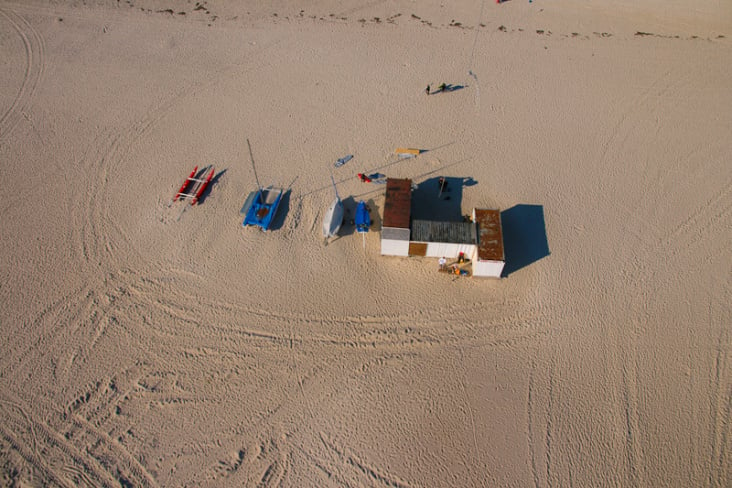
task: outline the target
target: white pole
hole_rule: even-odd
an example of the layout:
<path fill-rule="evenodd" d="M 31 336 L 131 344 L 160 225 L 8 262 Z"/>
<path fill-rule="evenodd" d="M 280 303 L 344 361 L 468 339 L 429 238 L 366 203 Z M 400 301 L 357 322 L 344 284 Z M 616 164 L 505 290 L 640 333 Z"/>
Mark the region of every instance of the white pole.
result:
<path fill-rule="evenodd" d="M 251 161 L 256 183 L 261 193 L 261 185 L 260 185 L 256 171 L 254 160 L 249 140 L 247 137 L 247 142 L 249 150 L 250 156 Z"/>

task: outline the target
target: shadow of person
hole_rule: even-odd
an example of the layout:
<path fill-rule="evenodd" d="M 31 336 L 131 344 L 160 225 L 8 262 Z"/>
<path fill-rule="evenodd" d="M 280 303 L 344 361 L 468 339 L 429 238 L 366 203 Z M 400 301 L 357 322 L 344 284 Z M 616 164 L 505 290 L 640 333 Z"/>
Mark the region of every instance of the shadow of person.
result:
<path fill-rule="evenodd" d="M 443 91 L 447 92 L 451 92 L 459 90 L 465 88 L 465 85 L 460 85 L 446 84 L 443 90 Z"/>

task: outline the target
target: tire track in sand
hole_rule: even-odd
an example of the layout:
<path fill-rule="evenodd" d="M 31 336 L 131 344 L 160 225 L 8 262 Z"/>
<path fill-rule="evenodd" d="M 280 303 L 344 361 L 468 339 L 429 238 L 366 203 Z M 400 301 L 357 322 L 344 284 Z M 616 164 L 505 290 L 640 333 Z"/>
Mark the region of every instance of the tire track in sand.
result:
<path fill-rule="evenodd" d="M 626 210 L 629 220 L 626 227 L 636 221 L 641 222 L 642 235 L 636 235 L 643 245 L 639 248 L 641 252 L 631 261 L 635 263 L 644 263 L 661 251 L 673 248 L 685 253 L 694 251 L 694 246 L 720 228 L 725 228 L 724 220 L 729 217 L 732 206 L 732 181 L 727 177 L 724 184 L 699 205 L 681 219 L 669 230 L 665 232 L 655 218 L 645 218 L 638 208 L 654 208 L 665 203 L 648 201 L 653 192 L 641 191 L 638 197 L 627 205 L 620 203 Z M 631 117 L 640 114 L 644 116 L 655 115 L 663 104 L 670 101 L 689 84 L 690 73 L 677 71 L 666 72 L 638 95 L 623 112 L 606 141 L 601 145 L 602 150 L 597 167 L 609 171 L 616 171 L 615 165 L 610 164 L 609 156 L 617 146 L 622 149 L 621 132 L 630 134 L 641 121 L 636 120 L 634 124 L 621 131 L 630 121 Z M 619 205 L 611 191 L 600 192 L 599 205 Z M 662 173 L 653 184 L 660 184 L 663 178 L 673 176 L 682 170 L 676 167 L 675 171 Z M 687 162 L 693 156 L 698 158 L 701 146 L 682 158 Z M 613 173 L 599 180 L 613 181 Z M 677 166 L 682 163 L 677 160 Z M 634 273 L 638 270 L 630 270 Z"/>
<path fill-rule="evenodd" d="M 139 249 L 128 233 L 111 214 L 113 206 L 108 198 L 110 182 L 123 184 L 127 175 L 118 173 L 122 167 L 126 169 L 133 149 L 139 146 L 141 141 L 151 135 L 157 126 L 187 100 L 200 92 L 214 87 L 237 72 L 247 72 L 260 69 L 269 63 L 258 62 L 253 65 L 226 65 L 218 69 L 209 71 L 200 79 L 191 80 L 172 90 L 155 106 L 149 109 L 143 116 L 120 131 L 104 135 L 101 139 L 98 148 L 92 151 L 93 160 L 85 162 L 90 174 L 88 189 L 89 197 L 86 203 L 85 231 L 83 237 L 83 254 L 86 260 L 112 270 L 119 269 L 128 259 L 126 253 L 133 253 L 137 259 L 147 264 L 146 273 L 161 271 L 163 267 L 143 258 L 144 252 Z M 259 48 L 255 54 L 259 55 L 263 52 L 279 44 L 282 40 L 276 40 Z"/>
<path fill-rule="evenodd" d="M 732 379 L 730 375 L 730 352 L 732 348 L 732 336 L 729 329 L 732 318 L 728 312 L 725 320 L 721 321 L 729 326 L 721 325 L 716 347 L 716 355 L 714 365 L 712 391 L 712 407 L 713 419 L 711 437 L 711 458 L 709 463 L 708 486 L 713 487 L 729 486 L 730 480 L 729 454 L 732 449 Z M 712 304 L 709 303 L 709 324 L 712 328 Z"/>
<path fill-rule="evenodd" d="M 546 480 L 547 486 L 551 488 L 553 484 L 552 472 L 553 452 L 552 453 L 554 439 L 553 438 L 554 421 L 556 416 L 555 407 L 556 394 L 555 389 L 556 387 L 555 382 L 556 366 L 553 361 L 549 367 L 548 401 L 545 422 L 546 426 L 544 440 L 546 470 Z"/>
<path fill-rule="evenodd" d="M 475 418 L 468 394 L 466 386 L 467 379 L 463 369 L 464 359 L 464 352 L 462 347 L 458 347 L 461 369 L 462 373 L 459 373 L 454 360 L 451 364 L 455 380 L 459 384 L 462 396 L 463 403 L 467 412 L 470 423 L 474 449 L 473 456 L 473 462 L 467 462 L 465 466 L 472 466 L 476 467 L 480 457 L 480 452 L 478 445 Z M 478 479 L 477 475 L 475 479 Z"/>
<path fill-rule="evenodd" d="M 639 417 L 638 400 L 638 378 L 637 351 L 635 345 L 635 340 L 631 346 L 632 351 L 628 353 L 624 351 L 622 363 L 622 396 L 625 427 L 625 447 L 631 486 L 645 486 L 643 473 L 644 465 L 644 458 L 641 444 L 638 438 L 641 432 Z"/>
<path fill-rule="evenodd" d="M 81 287 L 61 297 L 47 305 L 32 319 L 20 325 L 15 333 L 7 335 L 16 341 L 4 349 L 6 353 L 0 359 L 0 375 L 4 378 L 10 378 L 18 371 L 24 367 L 29 356 L 36 353 L 51 338 L 57 336 L 68 323 L 65 319 L 69 314 L 73 315 L 82 308 L 86 297 L 90 293 L 88 287 Z"/>
<path fill-rule="evenodd" d="M 638 258 L 626 261 L 619 271 L 629 276 L 637 276 L 636 285 L 640 290 L 648 288 L 647 282 L 656 276 L 650 267 L 653 255 L 663 255 L 672 260 L 680 254 L 694 253 L 696 245 L 704 239 L 709 239 L 721 229 L 730 228 L 725 223 L 729 218 L 732 207 L 732 180 L 728 180 L 716 191 L 710 194 L 704 201 L 676 223 L 670 230 L 660 237 L 651 245 L 643 247 Z M 628 467 L 629 483 L 635 486 L 642 486 L 646 483 L 645 474 L 644 446 L 641 436 L 643 430 L 639 408 L 639 371 L 641 371 L 638 342 L 643 333 L 643 325 L 640 317 L 645 317 L 648 313 L 645 294 L 640 293 L 635 304 L 628 305 L 632 311 L 628 322 L 633 327 L 627 334 L 615 337 L 619 360 L 621 412 L 625 435 L 625 451 Z M 714 485 L 713 479 L 725 479 L 725 453 L 730 450 L 729 441 L 729 430 L 731 402 L 729 391 L 725 396 L 723 384 L 729 389 L 729 378 L 725 382 L 727 355 L 730 340 L 721 335 L 719 341 L 714 390 L 715 394 L 714 417 L 709 482 Z"/>
<path fill-rule="evenodd" d="M 614 102 L 622 106 L 621 111 L 616 120 L 611 127 L 601 133 L 604 140 L 599 144 L 599 152 L 596 165 L 598 183 L 602 190 L 598 192 L 599 197 L 594 203 L 600 207 L 615 206 L 620 202 L 627 201 L 628 194 L 626 186 L 617 186 L 617 182 L 623 182 L 622 177 L 618 179 L 618 174 L 622 172 L 623 167 L 616 164 L 612 164 L 611 157 L 616 154 L 623 154 L 625 140 L 634 133 L 639 124 L 646 124 L 637 117 L 647 118 L 650 114 L 656 114 L 661 103 L 667 94 L 688 83 L 689 74 L 683 72 L 666 71 L 657 78 L 649 85 L 641 90 L 627 102 L 621 99 Z M 647 191 L 642 191 L 636 201 L 630 202 L 627 208 L 632 209 L 628 217 L 643 221 L 647 232 L 659 233 L 653 220 L 643 220 L 636 209 L 647 196 Z M 619 191 L 622 198 L 616 198 Z M 621 164 L 630 164 L 625 161 Z"/>
<path fill-rule="evenodd" d="M 669 248 L 672 243 L 677 243 L 676 248 L 681 249 L 685 252 L 694 252 L 693 246 L 710 234 L 729 227 L 721 224 L 725 219 L 729 219 L 732 209 L 732 179 L 728 179 L 722 187 L 707 198 L 704 202 L 689 213 L 658 241 L 656 245 L 648 250 L 646 254 L 651 255 L 663 248 Z"/>
<path fill-rule="evenodd" d="M 46 479 L 61 486 L 119 486 L 120 482 L 138 486 L 156 486 L 154 478 L 122 444 L 120 434 L 126 431 L 123 418 L 119 417 L 120 407 L 139 384 L 139 378 L 147 373 L 145 367 L 138 373 L 123 370 L 106 379 L 101 379 L 90 385 L 81 385 L 75 396 L 75 400 L 63 410 L 45 405 L 35 398 L 33 412 L 44 411 L 44 421 L 32 419 L 26 414 L 16 415 L 11 408 L 1 409 L 0 417 L 8 429 L 2 435 L 30 466 L 43 472 Z M 113 318 L 113 314 L 128 307 L 128 296 L 123 289 L 115 295 L 99 294 L 86 286 L 54 302 L 42 311 L 24 336 L 17 353 L 2 359 L 3 379 L 7 380 L 9 385 L 22 383 L 27 373 L 34 369 L 30 364 L 39 349 L 43 349 L 50 358 L 52 379 L 70 375 L 75 359 L 89 354 L 105 332 L 98 327 Z M 153 347 L 137 340 L 136 349 L 144 352 L 148 358 L 153 358 L 159 368 L 167 368 L 165 357 L 157 355 Z M 21 438 L 17 434 L 23 432 L 31 433 Z M 11 405 L 20 405 L 23 401 L 15 400 Z M 132 334 L 130 344 L 138 338 Z M 32 410 L 20 409 L 21 414 Z M 116 289 L 114 282 L 108 289 Z M 35 455 L 36 450 L 44 455 Z M 5 401 L 6 407 L 12 403 Z"/>
<path fill-rule="evenodd" d="M 255 452 L 257 446 L 250 444 L 252 438 L 281 450 L 282 459 L 291 459 L 292 451 L 298 446 L 280 441 L 281 436 L 271 432 L 271 425 L 298 425 L 304 428 L 312 423 L 305 417 L 316 418 L 318 399 L 327 394 L 313 379 L 303 379 L 296 356 L 302 350 L 322 349 L 328 355 L 363 355 L 364 360 L 386 353 L 404 353 L 405 349 L 417 352 L 426 348 L 453 345 L 460 347 L 510 347 L 518 341 L 530 340 L 545 333 L 544 318 L 552 311 L 541 306 L 516 312 L 516 301 L 506 299 L 470 304 L 451 304 L 403 311 L 397 315 L 361 315 L 328 316 L 315 312 L 290 312 L 245 306 L 202 296 L 188 296 L 178 288 L 175 296 L 164 292 L 170 281 L 144 278 L 130 287 L 141 303 L 147 303 L 154 312 L 150 319 L 157 325 L 147 328 L 160 339 L 155 341 L 161 351 L 177 355 L 171 348 L 184 348 L 177 353 L 205 357 L 208 364 L 215 364 L 251 347 L 256 347 L 260 354 L 284 354 L 285 347 L 290 352 L 291 398 L 302 400 L 284 402 L 254 426 L 217 435 L 219 439 L 231 446 L 231 451 Z M 286 465 L 271 452 L 265 457 L 246 455 L 240 465 L 232 454 L 221 459 L 209 469 L 208 479 L 240 479 L 239 471 L 259 473 L 266 461 L 286 471 Z M 319 455 L 307 453 L 317 458 L 316 465 L 329 474 L 342 472 L 344 464 L 330 449 L 321 449 Z M 163 320 L 156 324 L 156 314 L 176 319 L 172 322 Z M 479 311 L 464 316 L 464 309 L 475 308 Z M 472 317 L 476 314 L 486 317 L 476 324 Z M 325 331 L 342 330 L 338 335 Z"/>
<path fill-rule="evenodd" d="M 89 352 L 104 334 L 104 320 L 115 318 L 111 312 L 135 309 L 138 304 L 144 307 L 146 302 L 139 303 L 139 296 L 125 293 L 127 282 L 135 276 L 117 277 L 131 253 L 140 253 L 111 215 L 108 195 L 116 169 L 125 164 L 133 148 L 145 137 L 186 97 L 195 91 L 218 82 L 219 74 L 239 68 L 233 65 L 217 73 L 207 73 L 208 80 L 188 84 L 122 131 L 113 132 L 109 130 L 98 135 L 75 166 L 86 187 L 82 204 L 78 205 L 73 196 L 69 196 L 68 206 L 73 217 L 69 222 L 78 256 L 93 275 L 106 277 L 95 280 L 77 294 L 46 309 L 39 319 L 44 320 L 52 316 L 63 319 L 52 321 L 58 324 L 73 322 L 77 328 L 94 328 L 95 332 L 87 345 L 79 345 L 82 351 Z M 67 417 L 73 426 L 65 435 L 87 446 L 95 446 L 96 452 L 90 454 L 104 460 L 121 460 L 131 471 L 121 479 L 124 483 L 142 486 L 154 486 L 153 479 L 146 470 L 115 441 L 94 425 L 104 425 L 114 409 L 113 403 L 104 402 L 86 414 L 68 413 Z M 123 325 L 122 329 L 142 348 L 156 358 L 155 364 L 165 369 L 166 359 L 140 337 L 135 331 Z M 50 334 L 44 333 L 33 346 L 25 349 L 24 356 L 51 340 L 61 328 L 60 324 Z M 93 389 L 80 397 L 84 400 L 75 404 L 74 411 L 97 397 Z M 89 312 L 94 319 L 90 325 L 83 315 L 84 311 Z M 65 470 L 70 473 L 80 472 L 73 464 Z M 99 303 L 98 297 L 108 297 L 107 303 Z M 271 469 L 267 479 L 277 479 Z M 76 355 L 72 354 L 71 359 L 65 366 L 66 371 Z M 139 316 L 123 317 L 134 321 Z M 155 273 L 159 267 L 145 271 Z M 90 296 L 92 289 L 100 291 Z M 100 413 L 105 414 L 100 418 L 95 418 Z M 80 480 L 82 475 L 74 475 Z M 40 326 L 39 330 L 48 330 Z"/>
<path fill-rule="evenodd" d="M 124 457 L 121 452 L 107 452 L 106 456 L 96 457 L 90 454 L 90 450 L 106 448 L 110 440 L 95 432 L 91 441 L 82 450 L 69 439 L 69 432 L 62 426 L 68 426 L 65 417 L 57 412 L 51 415 L 44 421 L 33 418 L 28 414 L 30 410 L 23 407 L 21 400 L 11 398 L 8 391 L 3 391 L 0 395 L 0 409 L 4 421 L 0 426 L 0 433 L 32 468 L 40 472 L 44 484 L 56 484 L 60 486 L 93 486 L 116 487 L 126 482 L 136 486 L 155 486 L 148 478 L 128 469 L 116 460 Z M 61 429 L 55 428 L 50 424 L 54 419 L 61 425 Z M 42 410 L 49 411 L 46 405 L 41 405 Z M 33 411 L 38 410 L 38 405 L 34 405 Z M 27 438 L 29 434 L 33 438 L 29 442 Z"/>
<path fill-rule="evenodd" d="M 122 440 L 122 434 L 128 430 L 120 416 L 121 406 L 140 388 L 140 384 L 147 372 L 143 366 L 134 366 L 119 370 L 111 376 L 102 378 L 93 383 L 81 386 L 76 393 L 76 398 L 62 410 L 48 419 L 55 419 L 54 427 L 71 444 L 100 464 L 121 484 L 155 487 L 157 483 L 152 475 L 125 446 Z M 72 465 L 70 469 L 79 468 Z"/>
<path fill-rule="evenodd" d="M 31 103 L 37 89 L 43 78 L 45 67 L 45 42 L 43 38 L 33 26 L 20 15 L 12 11 L 0 8 L 0 16 L 6 19 L 21 39 L 24 46 L 26 65 L 21 85 L 11 105 L 0 117 L 0 142 L 10 134 L 24 116 L 24 111 Z"/>
<path fill-rule="evenodd" d="M 628 224 L 643 230 L 642 235 L 635 235 L 641 245 L 629 247 L 633 254 L 616 270 L 620 276 L 632 276 L 639 291 L 648 289 L 647 282 L 655 277 L 654 267 L 661 255 L 671 260 L 680 253 L 693 253 L 698 243 L 724 228 L 732 207 L 729 197 L 732 181 L 726 180 L 718 190 L 708 195 L 701 203 L 681 218 L 667 230 L 652 218 L 646 218 L 637 208 L 654 209 L 661 201 L 653 202 L 649 200 L 653 193 L 641 192 L 639 198 L 627 205 L 620 204 L 629 216 Z M 612 345 L 614 350 L 611 372 L 619 381 L 616 410 L 618 431 L 623 433 L 623 452 L 625 457 L 626 477 L 624 482 L 632 486 L 644 486 L 646 482 L 645 437 L 639 402 L 639 387 L 642 383 L 639 377 L 641 356 L 639 342 L 644 333 L 643 325 L 639 318 L 648 316 L 646 294 L 641 292 L 628 306 L 628 326 L 622 334 L 608 327 L 603 331 L 609 336 L 605 342 Z M 611 130 L 610 135 L 602 145 L 598 166 L 608 173 L 600 179 L 610 184 L 599 205 L 618 205 L 613 199 L 613 191 L 619 191 L 612 184 L 615 180 L 616 165 L 609 164 L 613 149 L 622 147 L 623 140 L 632 134 L 633 127 L 641 122 L 639 116 L 646 117 L 655 115 L 662 104 L 684 87 L 689 77 L 689 73 L 673 73 L 669 71 L 658 78 L 629 104 Z M 668 177 L 667 172 L 658 178 Z"/>
<path fill-rule="evenodd" d="M 536 435 L 535 430 L 537 428 L 536 423 L 533 417 L 535 414 L 536 393 L 535 389 L 536 361 L 532 360 L 529 373 L 527 392 L 527 439 L 531 470 L 534 488 L 540 488 L 539 473 L 537 463 L 537 454 L 535 448 L 535 439 Z"/>
<path fill-rule="evenodd" d="M 549 333 L 545 328 L 543 318 L 552 312 L 543 308 L 531 309 L 505 316 L 496 316 L 476 325 L 471 314 L 462 315 L 450 306 L 437 308 L 431 317 L 425 316 L 425 309 L 388 316 L 321 316 L 315 313 L 290 314 L 207 301 L 204 297 L 199 297 L 197 306 L 191 306 L 192 301 L 180 296 L 162 299 L 158 293 L 146 294 L 138 302 L 176 320 L 172 322 L 161 321 L 153 331 L 160 338 L 183 339 L 187 342 L 205 344 L 211 340 L 225 343 L 247 341 L 273 348 L 288 347 L 293 340 L 302 345 L 321 345 L 339 349 L 391 350 L 406 347 L 410 349 L 458 344 L 468 347 L 488 347 L 509 346 Z M 303 336 L 290 335 L 289 329 L 293 326 L 308 333 Z M 331 334 L 327 330 L 343 330 L 341 334 Z M 494 313 L 495 309 L 486 308 L 486 313 Z"/>
<path fill-rule="evenodd" d="M 107 476 L 99 472 L 97 465 L 105 466 L 110 479 L 125 479 L 137 486 L 155 486 L 154 479 L 112 434 L 121 428 L 119 413 L 120 404 L 128 397 L 144 372 L 122 370 L 108 379 L 102 379 L 90 385 L 82 385 L 75 394 L 75 400 L 63 410 L 45 405 L 38 399 L 34 399 L 34 410 L 46 412 L 44 421 L 35 421 L 26 414 L 21 418 L 4 408 L 1 418 L 5 424 L 25 420 L 26 430 L 41 433 L 25 439 L 27 445 L 54 446 L 66 453 L 65 470 L 81 480 L 85 473 L 92 472 L 94 480 L 104 480 Z M 44 331 L 17 355 L 5 360 L 4 376 L 13 384 L 20 384 L 24 379 L 23 375 L 28 369 L 25 365 L 38 349 L 43 348 L 51 358 L 53 376 L 67 375 L 75 357 L 83 357 L 99 338 L 93 327 L 84 325 L 89 321 L 103 322 L 114 302 L 114 297 L 105 305 L 98 294 L 83 288 L 77 293 L 64 298 L 45 310 L 38 318 L 39 323 L 51 323 L 53 330 L 49 333 L 45 324 L 31 329 Z M 27 453 L 30 448 L 19 439 L 14 439 L 13 445 L 31 465 L 38 464 L 35 457 Z M 155 362 L 165 368 L 165 361 L 161 359 Z M 88 486 L 100 486 L 100 481 L 95 481 Z M 84 329 L 94 334 L 90 340 Z M 148 357 L 154 357 L 153 351 L 147 350 Z M 115 482 L 102 484 L 106 486 L 119 485 Z M 16 399 L 12 405 L 21 405 L 21 401 Z M 19 428 L 14 428 L 13 432 L 24 432 Z M 130 374 L 138 379 L 129 379 Z M 42 453 L 48 449 L 41 447 Z M 56 471 L 55 476 L 63 476 Z"/>
<path fill-rule="evenodd" d="M 243 445 L 239 439 L 258 439 L 257 443 L 266 443 L 269 447 L 267 456 L 245 456 L 242 466 L 235 469 L 259 473 L 266 459 L 271 461 L 270 465 L 283 467 L 270 450 L 276 448 L 283 459 L 290 459 L 293 448 L 298 449 L 297 445 L 290 445 L 279 440 L 282 436 L 271 432 L 271 425 L 297 425 L 296 431 L 310 424 L 302 415 L 313 417 L 319 401 L 328 394 L 311 379 L 306 384 L 298 370 L 294 371 L 292 398 L 299 396 L 304 400 L 293 402 L 285 402 L 260 422 L 241 431 L 231 432 L 228 436 L 224 433 L 225 442 Z M 349 471 L 354 470 L 346 478 L 351 479 L 353 475 L 361 476 L 365 474 L 371 478 L 391 480 L 382 482 L 387 486 L 392 486 L 391 482 L 402 483 L 387 476 L 379 469 L 373 467 L 354 456 L 349 456 L 353 462 L 348 461 L 347 456 L 337 456 L 337 452 L 344 452 L 342 448 L 334 451 L 331 447 L 322 451 L 319 456 L 312 452 L 304 453 L 321 469 L 330 476 L 337 474 L 343 475 L 344 465 Z M 290 320 L 287 335 L 279 336 L 272 335 L 258 339 L 271 346 L 275 352 L 285 347 L 294 351 L 296 345 L 300 347 L 318 347 L 321 343 L 304 338 L 296 338 Z M 221 466 L 234 467 L 237 463 L 228 458 L 222 460 L 212 468 L 213 474 L 219 480 Z M 328 350 L 337 355 L 344 351 L 354 354 L 360 354 L 352 348 L 339 343 L 329 344 L 333 347 Z M 212 352 L 217 353 L 221 347 L 213 344 L 231 344 L 231 337 L 217 336 L 212 344 Z M 254 452 L 256 445 L 248 445 L 243 441 L 245 447 L 238 448 L 247 453 Z M 196 336 L 191 342 L 202 344 L 207 335 Z M 393 349 L 403 354 L 406 343 L 400 344 Z M 374 348 L 368 347 L 367 357 L 372 357 Z M 386 351 L 385 347 L 377 346 L 376 351 Z M 228 473 L 227 476 L 236 477 L 236 473 Z M 296 361 L 291 367 L 298 368 Z M 210 327 L 206 325 L 204 329 L 208 331 Z M 321 443 L 328 444 L 322 438 Z M 287 437 L 293 436 L 291 431 Z M 234 344 L 233 348 L 241 347 Z M 253 485 L 258 481 L 253 479 Z"/>
<path fill-rule="evenodd" d="M 201 296 L 194 302 L 183 296 L 166 297 L 162 288 L 166 283 L 144 277 L 130 287 L 135 302 L 157 310 L 148 319 L 155 323 L 156 314 L 175 318 L 174 323 L 168 320 L 147 329 L 161 339 L 154 341 L 162 355 L 181 353 L 204 357 L 207 364 L 216 364 L 215 356 L 225 360 L 253 345 L 262 354 L 282 354 L 285 348 L 291 351 L 326 347 L 325 351 L 335 357 L 344 354 L 364 355 L 363 361 L 380 353 L 392 351 L 403 353 L 405 348 L 418 351 L 423 347 L 429 347 L 429 341 L 414 340 L 414 331 L 422 326 L 433 335 L 432 342 L 437 345 L 455 344 L 472 346 L 475 338 L 483 337 L 481 344 L 494 346 L 531 337 L 536 325 L 523 327 L 522 323 L 540 323 L 549 311 L 541 307 L 486 320 L 484 324 L 475 325 L 468 316 L 460 320 L 459 307 L 454 304 L 404 312 L 397 316 L 325 316 L 321 314 L 282 312 L 244 306 Z M 295 445 L 282 441 L 282 434 L 272 433 L 272 425 L 298 425 L 300 429 L 309 424 L 302 414 L 314 416 L 319 401 L 328 394 L 312 379 L 303 378 L 296 358 L 291 367 L 295 369 L 292 379 L 292 399 L 296 395 L 303 400 L 295 402 L 288 400 L 254 425 L 219 433 L 216 438 L 231 447 L 229 456 L 225 456 L 209 468 L 206 479 L 239 480 L 244 473 L 266 473 L 265 482 L 277 478 L 277 473 L 287 470 Z M 343 472 L 344 466 L 358 476 L 363 476 L 364 462 L 345 463 L 330 449 L 323 449 L 316 464 L 327 473 Z M 252 455 L 262 443 L 269 445 L 266 455 Z M 506 330 L 491 339 L 490 327 Z M 323 333 L 334 329 L 345 330 L 343 334 Z M 234 452 L 245 452 L 240 463 Z M 514 310 L 515 303 L 510 301 L 503 306 Z M 492 309 L 493 304 L 481 303 L 487 309 Z M 251 483 L 256 484 L 262 480 L 251 478 Z M 382 471 L 371 468 L 377 474 Z"/>
<path fill-rule="evenodd" d="M 373 466 L 368 462 L 346 447 L 337 445 L 336 441 L 321 433 L 320 435 L 323 442 L 336 456 L 343 465 L 352 467 L 359 474 L 370 484 L 375 484 L 392 488 L 407 488 L 410 486 L 404 481 L 399 479 L 395 476 L 385 472 L 377 467 Z"/>
<path fill-rule="evenodd" d="M 17 332 L 8 336 L 16 340 L 0 360 L 1 376 L 19 382 L 25 381 L 24 375 L 31 371 L 39 350 L 43 350 L 51 365 L 49 381 L 67 381 L 77 361 L 84 362 L 108 333 L 108 327 L 118 323 L 127 309 L 134 308 L 134 299 L 125 283 L 126 273 L 116 273 L 90 280 L 87 284 L 62 296 L 42 309 L 33 318 L 22 324 Z"/>
<path fill-rule="evenodd" d="M 554 312 L 551 308 L 540 305 L 517 311 L 520 299 L 501 299 L 405 309 L 394 315 L 355 315 L 327 316 L 315 311 L 290 312 L 247 306 L 189 292 L 183 287 L 176 286 L 177 279 L 143 277 L 128 286 L 137 303 L 177 320 L 158 324 L 154 332 L 160 336 L 184 338 L 203 344 L 209 339 L 220 341 L 252 340 L 275 348 L 290 347 L 292 340 L 301 345 L 320 345 L 349 348 L 388 348 L 410 346 L 415 347 L 458 344 L 468 347 L 508 345 L 549 333 L 544 318 Z M 293 330 L 307 331 L 306 335 L 300 336 L 293 334 Z M 325 332 L 330 330 L 342 331 L 336 334 Z M 175 288 L 176 294 L 169 293 L 170 287 Z M 475 315 L 482 317 L 480 321 L 475 321 Z M 187 282 L 184 276 L 180 284 Z"/>

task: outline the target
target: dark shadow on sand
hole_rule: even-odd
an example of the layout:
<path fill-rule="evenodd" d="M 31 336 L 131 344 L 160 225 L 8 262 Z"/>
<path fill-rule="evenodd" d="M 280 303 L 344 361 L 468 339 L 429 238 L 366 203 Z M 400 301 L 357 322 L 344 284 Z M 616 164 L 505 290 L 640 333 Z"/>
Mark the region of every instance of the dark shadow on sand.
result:
<path fill-rule="evenodd" d="M 416 189 L 412 191 L 411 215 L 413 219 L 448 222 L 463 221 L 463 216 L 461 206 L 464 186 L 473 186 L 476 181 L 469 177 L 444 177 L 445 184 L 440 188 L 440 177 L 434 177 L 421 182 Z"/>
<path fill-rule="evenodd" d="M 505 277 L 545 257 L 550 254 L 546 232 L 543 207 L 539 205 L 520 204 L 501 212 L 501 217 L 505 257 L 505 264 L 502 276 Z"/>
<path fill-rule="evenodd" d="M 356 233 L 354 221 L 358 202 L 351 196 L 341 199 L 344 207 L 344 213 L 343 222 L 338 234 L 339 237 L 344 237 Z"/>
<path fill-rule="evenodd" d="M 437 95 L 441 93 L 445 93 L 452 92 L 466 88 L 466 85 L 445 84 L 444 88 L 436 87 L 428 95 Z"/>
<path fill-rule="evenodd" d="M 284 225 L 285 220 L 287 215 L 289 211 L 290 203 L 291 190 L 287 189 L 283 193 L 275 215 L 270 225 L 269 230 L 274 231 L 281 229 Z"/>
<path fill-rule="evenodd" d="M 215 174 L 214 175 L 199 199 L 198 198 L 197 205 L 203 204 L 206 199 L 213 189 L 218 183 L 221 177 L 227 172 L 228 168 L 226 168 L 221 171 Z M 205 178 L 205 176 L 210 170 L 209 166 L 200 172 L 200 176 L 196 175 L 196 178 Z"/>

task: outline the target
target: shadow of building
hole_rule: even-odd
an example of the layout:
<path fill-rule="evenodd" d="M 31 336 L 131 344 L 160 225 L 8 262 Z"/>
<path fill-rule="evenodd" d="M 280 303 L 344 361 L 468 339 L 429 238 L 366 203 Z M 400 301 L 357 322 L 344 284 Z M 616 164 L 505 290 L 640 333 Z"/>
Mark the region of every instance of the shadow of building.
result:
<path fill-rule="evenodd" d="M 505 265 L 502 275 L 505 277 L 545 257 L 550 254 L 546 232 L 543 206 L 537 205 L 520 204 L 501 212 L 501 217 L 505 257 Z"/>
<path fill-rule="evenodd" d="M 453 222 L 458 222 L 463 220 L 461 204 L 463 195 L 463 188 L 467 179 L 458 177 L 435 177 L 423 181 L 411 194 L 411 218 L 417 220 L 423 220 Z"/>

